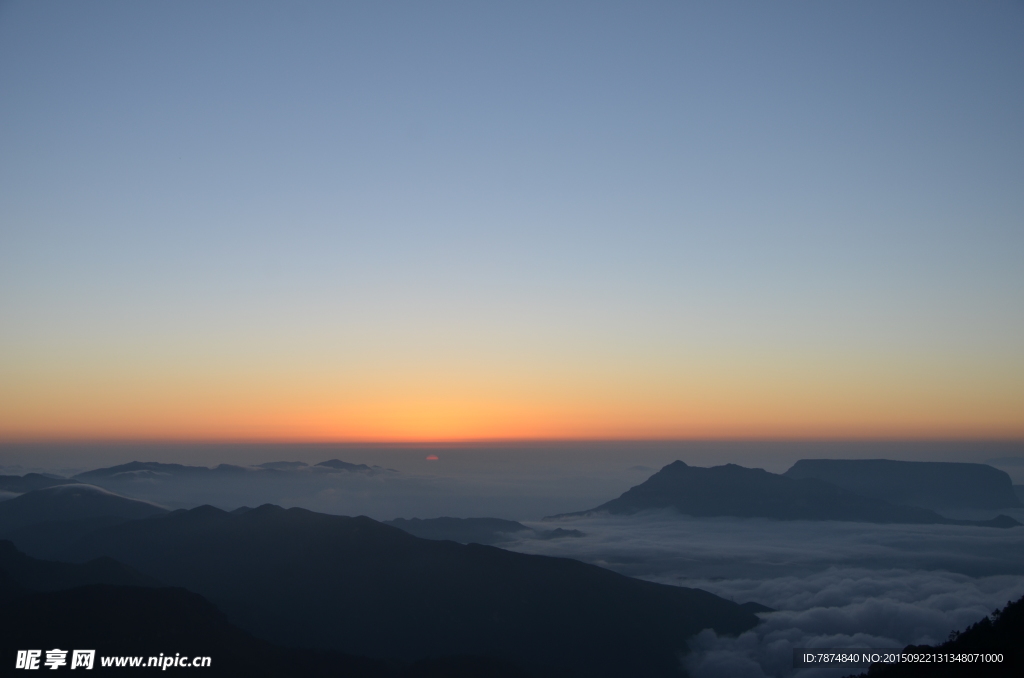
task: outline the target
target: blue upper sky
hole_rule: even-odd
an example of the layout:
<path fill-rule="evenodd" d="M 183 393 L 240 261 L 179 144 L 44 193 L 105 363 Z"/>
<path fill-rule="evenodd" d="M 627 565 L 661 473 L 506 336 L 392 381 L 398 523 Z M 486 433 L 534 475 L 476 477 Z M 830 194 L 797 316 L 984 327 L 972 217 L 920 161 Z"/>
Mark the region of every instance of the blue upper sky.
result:
<path fill-rule="evenodd" d="M 0 5 L 0 377 L 0 435 L 46 435 L 44 421 L 87 421 L 81 393 L 107 392 L 112 435 L 120 401 L 170 389 L 176 373 L 193 371 L 190 389 L 255 373 L 253 389 L 305 388 L 323 365 L 351 399 L 378 397 L 373 383 L 410 394 L 401 407 L 416 407 L 433 388 L 445 402 L 542 400 L 569 413 L 585 392 L 611 393 L 587 412 L 627 412 L 652 398 L 677 404 L 648 423 L 652 434 L 686 433 L 704 405 L 683 384 L 731 383 L 707 412 L 733 407 L 739 432 L 753 398 L 781 391 L 809 404 L 825 386 L 807 386 L 822 369 L 864 416 L 780 413 L 792 427 L 832 421 L 879 432 L 900 429 L 865 402 L 891 408 L 892 382 L 920 381 L 903 399 L 940 397 L 917 424 L 984 404 L 996 419 L 965 419 L 964 432 L 1024 435 L 1024 5 L 1019 2 L 701 3 L 685 2 L 175 2 L 6 2 Z M 499 398 L 485 382 L 518 383 Z"/>

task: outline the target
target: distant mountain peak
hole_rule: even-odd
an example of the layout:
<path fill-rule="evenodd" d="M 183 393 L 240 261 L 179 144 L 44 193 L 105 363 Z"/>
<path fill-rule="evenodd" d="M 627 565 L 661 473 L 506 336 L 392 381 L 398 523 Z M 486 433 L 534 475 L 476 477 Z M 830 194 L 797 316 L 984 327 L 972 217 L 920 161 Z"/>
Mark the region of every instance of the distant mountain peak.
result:
<path fill-rule="evenodd" d="M 277 461 L 275 462 L 267 462 L 256 466 L 260 468 L 272 470 L 295 470 L 309 466 L 305 462 L 297 461 Z"/>
<path fill-rule="evenodd" d="M 353 471 L 370 471 L 372 470 L 370 466 L 363 464 L 354 464 L 336 459 L 331 459 L 317 464 L 314 466 L 328 468 L 336 470 Z"/>
<path fill-rule="evenodd" d="M 174 474 L 187 474 L 208 473 L 212 472 L 209 468 L 157 462 L 147 462 L 133 461 L 124 464 L 87 471 L 75 475 L 74 479 L 84 482 L 100 481 L 113 478 L 133 478 L 137 479 L 166 476 Z"/>
<path fill-rule="evenodd" d="M 728 464 L 711 467 L 693 467 L 679 460 L 665 466 L 643 483 L 632 488 L 617 498 L 588 511 L 555 517 L 562 517 L 597 512 L 629 514 L 645 510 L 672 508 L 683 514 L 699 517 L 724 516 L 770 518 L 784 520 L 831 520 L 857 522 L 929 524 L 935 523 L 979 525 L 989 527 L 1011 527 L 1017 522 L 1010 518 L 1003 518 L 993 521 L 956 521 L 948 519 L 926 508 L 889 503 L 881 499 L 862 495 L 826 481 L 814 478 L 798 478 L 771 473 L 763 469 Z"/>

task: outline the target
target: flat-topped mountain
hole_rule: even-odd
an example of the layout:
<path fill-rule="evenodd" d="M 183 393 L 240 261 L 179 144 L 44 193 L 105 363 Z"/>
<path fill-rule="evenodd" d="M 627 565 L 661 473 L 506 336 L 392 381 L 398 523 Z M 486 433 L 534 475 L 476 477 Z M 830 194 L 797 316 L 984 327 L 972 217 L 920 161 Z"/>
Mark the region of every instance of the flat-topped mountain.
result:
<path fill-rule="evenodd" d="M 233 515 L 208 506 L 98 530 L 77 543 L 65 556 L 76 561 L 109 555 L 171 585 L 182 586 L 210 598 L 235 623 L 258 636 L 285 645 L 315 647 L 405 661 L 449 655 L 475 654 L 507 660 L 541 676 L 678 675 L 679 654 L 687 651 L 687 638 L 707 627 L 726 634 L 742 632 L 758 623 L 755 615 L 736 604 L 700 590 L 649 583 L 573 560 L 515 553 L 488 546 L 421 539 L 365 517 L 350 518 L 266 505 Z"/>
<path fill-rule="evenodd" d="M 431 519 L 404 519 L 400 518 L 383 522 L 421 538 L 439 540 L 449 540 L 461 543 L 494 544 L 527 538 L 538 539 L 551 539 L 583 536 L 582 531 L 559 528 L 552 530 L 535 530 L 516 521 L 493 518 L 460 518 L 443 517 Z"/>
<path fill-rule="evenodd" d="M 1008 527 L 1020 524 L 1005 516 L 987 523 L 973 523 L 949 520 L 931 510 L 918 507 L 898 505 L 867 497 L 814 478 L 794 478 L 730 464 L 708 468 L 689 466 L 680 460 L 666 466 L 643 483 L 632 488 L 615 499 L 584 513 L 604 511 L 614 514 L 628 514 L 651 509 L 673 508 L 681 513 L 698 517 L 725 516 L 770 518 L 784 520 L 830 520 L 881 523 L 922 523 L 989 524 L 994 527 Z"/>
<path fill-rule="evenodd" d="M 965 463 L 899 461 L 882 459 L 858 460 L 824 459 L 804 459 L 796 462 L 784 475 L 794 479 L 811 478 L 824 481 L 862 495 L 896 504 L 902 504 L 934 509 L 995 509 L 1024 507 L 1014 491 L 1010 476 L 1005 472 L 985 464 Z"/>

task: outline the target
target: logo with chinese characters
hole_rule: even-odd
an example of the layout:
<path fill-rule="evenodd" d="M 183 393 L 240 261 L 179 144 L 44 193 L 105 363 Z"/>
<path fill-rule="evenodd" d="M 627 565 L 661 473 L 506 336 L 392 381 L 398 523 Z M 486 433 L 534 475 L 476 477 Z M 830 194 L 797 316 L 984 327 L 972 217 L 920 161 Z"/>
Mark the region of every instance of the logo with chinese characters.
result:
<path fill-rule="evenodd" d="M 54 670 L 68 665 L 69 650 L 55 649 L 45 651 L 45 660 L 43 650 L 18 650 L 15 669 L 36 670 L 43 668 Z M 70 669 L 84 668 L 90 670 L 94 668 L 96 650 L 71 650 Z"/>

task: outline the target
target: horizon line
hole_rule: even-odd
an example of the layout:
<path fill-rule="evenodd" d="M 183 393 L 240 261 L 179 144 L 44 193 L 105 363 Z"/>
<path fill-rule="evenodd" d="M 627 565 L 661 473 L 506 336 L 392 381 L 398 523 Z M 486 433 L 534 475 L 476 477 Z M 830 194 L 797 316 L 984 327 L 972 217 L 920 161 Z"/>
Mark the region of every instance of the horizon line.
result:
<path fill-rule="evenodd" d="M 305 438 L 244 437 L 232 438 L 123 437 L 109 438 L 92 437 L 16 438 L 0 438 L 0 446 L 95 445 L 284 445 L 394 447 L 461 447 L 482 446 L 610 444 L 739 443 L 967 443 L 974 442 L 1016 444 L 1024 444 L 1024 437 L 990 436 L 894 436 L 703 436 L 681 437 L 501 437 L 411 440 L 406 439 L 352 438 L 319 439 Z"/>

